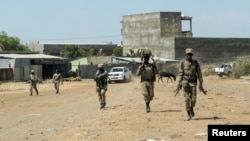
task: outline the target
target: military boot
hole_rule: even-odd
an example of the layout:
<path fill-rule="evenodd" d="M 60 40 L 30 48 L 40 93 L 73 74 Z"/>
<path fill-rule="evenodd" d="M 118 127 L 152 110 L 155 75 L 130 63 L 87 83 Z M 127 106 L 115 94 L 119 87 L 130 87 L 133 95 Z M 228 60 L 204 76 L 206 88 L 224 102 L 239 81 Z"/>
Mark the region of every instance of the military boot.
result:
<path fill-rule="evenodd" d="M 100 109 L 104 109 L 104 105 L 102 103 L 100 106 Z"/>
<path fill-rule="evenodd" d="M 192 116 L 190 111 L 187 111 L 187 121 L 190 121 L 192 118 Z"/>
<path fill-rule="evenodd" d="M 195 115 L 193 108 L 192 106 L 190 112 L 190 113 L 193 118 Z"/>
<path fill-rule="evenodd" d="M 105 107 L 105 103 L 103 101 L 100 105 L 100 109 L 104 109 Z"/>
<path fill-rule="evenodd" d="M 149 102 L 146 102 L 146 111 L 147 113 L 151 111 L 150 110 Z"/>

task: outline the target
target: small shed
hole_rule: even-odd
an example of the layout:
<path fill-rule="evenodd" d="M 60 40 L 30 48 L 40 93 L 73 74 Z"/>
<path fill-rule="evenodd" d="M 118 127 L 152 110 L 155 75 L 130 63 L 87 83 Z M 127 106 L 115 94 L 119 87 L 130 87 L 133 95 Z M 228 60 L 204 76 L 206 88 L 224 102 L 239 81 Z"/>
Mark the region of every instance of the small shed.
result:
<path fill-rule="evenodd" d="M 51 78 L 56 69 L 63 71 L 66 71 L 69 67 L 67 58 L 59 57 L 50 55 L 40 54 L 0 54 L 0 68 L 4 69 L 8 68 L 13 70 L 13 81 L 27 81 L 31 70 L 33 69 L 36 73 L 40 79 L 42 79 Z M 10 77 L 5 77 L 8 78 Z"/>

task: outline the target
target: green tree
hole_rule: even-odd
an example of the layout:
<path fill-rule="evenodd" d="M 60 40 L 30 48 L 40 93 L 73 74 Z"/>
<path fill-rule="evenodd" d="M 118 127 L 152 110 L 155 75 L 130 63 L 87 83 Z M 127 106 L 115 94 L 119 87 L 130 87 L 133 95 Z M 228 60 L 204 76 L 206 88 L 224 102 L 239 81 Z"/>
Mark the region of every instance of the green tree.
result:
<path fill-rule="evenodd" d="M 79 50 L 79 56 L 77 57 L 86 57 L 88 52 L 85 48 L 78 48 Z"/>
<path fill-rule="evenodd" d="M 72 58 L 85 57 L 87 56 L 87 52 L 85 48 L 81 48 L 75 45 L 66 45 L 62 51 L 61 50 L 60 55 L 63 57 Z"/>
<path fill-rule="evenodd" d="M 123 48 L 120 46 L 118 46 L 113 49 L 113 54 L 116 56 L 122 56 L 123 54 Z"/>
<path fill-rule="evenodd" d="M 12 37 L 8 36 L 6 32 L 4 31 L 3 30 L 0 34 L 0 45 L 1 43 L 4 48 L 3 50 L 6 51 L 29 51 L 29 49 L 26 45 L 20 44 L 20 39 L 17 37 Z"/>
<path fill-rule="evenodd" d="M 89 50 L 87 54 L 87 56 L 91 56 L 89 57 L 94 56 L 94 49 L 92 48 L 90 49 Z"/>
<path fill-rule="evenodd" d="M 73 45 L 66 45 L 62 50 L 61 52 L 60 50 L 60 54 L 62 57 L 73 58 L 79 57 L 80 51 L 79 53 L 79 48 L 77 46 Z"/>
<path fill-rule="evenodd" d="M 16 49 L 18 51 L 30 51 L 30 49 L 26 46 L 22 44 L 19 44 Z"/>

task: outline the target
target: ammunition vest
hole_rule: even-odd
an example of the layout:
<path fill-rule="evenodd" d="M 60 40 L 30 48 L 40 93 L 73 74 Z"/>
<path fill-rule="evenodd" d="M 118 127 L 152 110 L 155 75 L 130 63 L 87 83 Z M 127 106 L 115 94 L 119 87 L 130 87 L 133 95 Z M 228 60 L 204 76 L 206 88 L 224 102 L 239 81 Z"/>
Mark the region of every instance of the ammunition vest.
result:
<path fill-rule="evenodd" d="M 155 69 L 154 71 L 154 66 L 150 64 L 145 66 L 144 64 L 144 68 L 142 72 L 141 77 L 142 81 L 155 81 L 155 71 L 154 73 Z"/>
<path fill-rule="evenodd" d="M 189 82 L 196 82 L 197 80 L 197 72 L 198 62 L 195 60 L 194 60 L 189 64 L 184 62 L 186 61 L 183 61 L 181 65 L 182 65 L 182 67 L 184 74 L 183 79 Z"/>
<path fill-rule="evenodd" d="M 108 76 L 106 71 L 102 72 L 106 74 L 106 76 L 105 74 L 102 78 L 98 78 L 99 75 L 102 75 L 102 73 L 98 70 L 95 75 L 94 78 L 94 79 L 96 82 L 96 86 L 102 89 L 106 89 L 107 87 L 107 85 L 108 81 L 107 83 Z"/>

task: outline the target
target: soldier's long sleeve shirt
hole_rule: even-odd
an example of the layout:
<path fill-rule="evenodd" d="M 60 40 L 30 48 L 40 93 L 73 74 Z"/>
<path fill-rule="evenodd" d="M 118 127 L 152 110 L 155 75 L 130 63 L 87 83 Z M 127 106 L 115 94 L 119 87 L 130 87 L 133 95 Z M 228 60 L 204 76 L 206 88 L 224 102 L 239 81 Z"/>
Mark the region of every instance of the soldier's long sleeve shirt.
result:
<path fill-rule="evenodd" d="M 191 60 L 193 61 L 189 62 L 185 60 L 183 61 L 182 61 L 179 68 L 178 77 L 178 84 L 182 84 L 183 81 L 197 83 L 197 78 L 199 82 L 201 84 L 203 83 L 203 79 L 201 69 L 199 63 L 195 60 Z"/>

